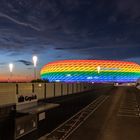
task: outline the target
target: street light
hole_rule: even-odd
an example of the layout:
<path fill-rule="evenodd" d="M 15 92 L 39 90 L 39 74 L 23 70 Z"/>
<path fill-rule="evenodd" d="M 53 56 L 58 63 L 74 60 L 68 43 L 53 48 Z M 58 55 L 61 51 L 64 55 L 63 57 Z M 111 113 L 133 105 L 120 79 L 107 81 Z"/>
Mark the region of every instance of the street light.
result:
<path fill-rule="evenodd" d="M 13 68 L 13 64 L 11 62 L 9 65 L 10 77 L 10 81 L 12 81 L 12 76 Z"/>
<path fill-rule="evenodd" d="M 38 59 L 37 56 L 33 56 L 32 61 L 33 59 L 34 71 L 34 78 L 36 81 L 36 68 Z"/>

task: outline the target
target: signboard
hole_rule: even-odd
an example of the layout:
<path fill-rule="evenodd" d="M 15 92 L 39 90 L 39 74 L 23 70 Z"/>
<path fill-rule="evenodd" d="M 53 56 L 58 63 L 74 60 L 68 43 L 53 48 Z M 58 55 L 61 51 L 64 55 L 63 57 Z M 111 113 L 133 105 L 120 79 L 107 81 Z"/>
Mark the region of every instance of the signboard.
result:
<path fill-rule="evenodd" d="M 18 94 L 17 97 L 17 104 L 29 103 L 37 101 L 37 94 L 33 93 L 29 93 L 31 94 L 26 94 L 22 95 Z"/>
<path fill-rule="evenodd" d="M 38 97 L 36 93 L 30 93 L 24 94 L 26 93 L 22 94 L 18 94 L 17 96 L 16 103 L 16 109 L 19 110 L 26 109 L 34 106 L 37 105 Z"/>
<path fill-rule="evenodd" d="M 37 95 L 35 94 L 31 94 L 33 95 L 23 95 L 25 96 L 22 95 L 18 96 L 18 103 L 29 102 L 37 100 Z"/>

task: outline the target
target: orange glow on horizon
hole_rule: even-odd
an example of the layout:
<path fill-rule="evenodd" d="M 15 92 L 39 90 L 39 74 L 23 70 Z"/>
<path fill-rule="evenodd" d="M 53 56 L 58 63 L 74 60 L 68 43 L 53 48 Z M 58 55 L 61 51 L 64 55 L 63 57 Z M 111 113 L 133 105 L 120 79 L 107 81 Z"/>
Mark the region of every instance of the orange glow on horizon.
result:
<path fill-rule="evenodd" d="M 32 78 L 34 77 L 29 76 L 31 77 L 25 76 L 18 76 L 14 75 L 16 76 L 13 75 L 12 77 L 8 76 L 0 75 L 0 82 L 28 82 L 34 79 Z"/>

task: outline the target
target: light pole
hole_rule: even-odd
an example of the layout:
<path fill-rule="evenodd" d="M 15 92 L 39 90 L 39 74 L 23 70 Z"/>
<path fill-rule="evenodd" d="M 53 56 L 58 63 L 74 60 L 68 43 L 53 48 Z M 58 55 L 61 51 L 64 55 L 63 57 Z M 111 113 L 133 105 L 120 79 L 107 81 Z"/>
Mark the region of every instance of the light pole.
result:
<path fill-rule="evenodd" d="M 97 72 L 100 73 L 101 67 L 99 65 L 97 68 Z"/>
<path fill-rule="evenodd" d="M 34 67 L 34 78 L 36 81 L 36 68 L 38 59 L 37 56 L 33 56 L 32 58 Z"/>
<path fill-rule="evenodd" d="M 9 65 L 10 77 L 10 81 L 12 81 L 12 76 L 13 68 L 13 64 L 11 62 Z"/>

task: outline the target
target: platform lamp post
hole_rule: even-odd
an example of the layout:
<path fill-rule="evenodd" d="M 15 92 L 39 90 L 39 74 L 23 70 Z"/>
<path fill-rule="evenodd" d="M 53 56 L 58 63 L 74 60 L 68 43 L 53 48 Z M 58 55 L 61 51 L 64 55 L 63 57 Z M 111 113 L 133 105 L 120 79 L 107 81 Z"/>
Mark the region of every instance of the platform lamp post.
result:
<path fill-rule="evenodd" d="M 101 67 L 99 66 L 97 66 L 98 77 L 99 79 L 99 74 L 101 70 Z"/>
<path fill-rule="evenodd" d="M 34 67 L 34 77 L 35 81 L 37 77 L 36 74 L 36 68 L 38 59 L 37 56 L 33 56 L 32 58 Z"/>
<path fill-rule="evenodd" d="M 97 68 L 97 72 L 100 73 L 101 67 L 99 65 Z"/>
<path fill-rule="evenodd" d="M 10 79 L 8 80 L 12 81 L 12 77 L 13 69 L 13 64 L 11 62 L 9 65 L 10 77 Z"/>

